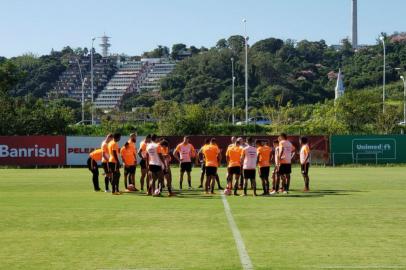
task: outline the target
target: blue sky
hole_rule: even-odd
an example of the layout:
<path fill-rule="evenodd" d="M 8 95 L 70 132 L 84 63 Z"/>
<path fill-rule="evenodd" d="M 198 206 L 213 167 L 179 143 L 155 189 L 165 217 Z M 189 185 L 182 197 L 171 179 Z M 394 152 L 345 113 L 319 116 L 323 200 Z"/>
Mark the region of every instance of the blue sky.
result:
<path fill-rule="evenodd" d="M 0 56 L 10 57 L 29 52 L 40 55 L 49 53 L 52 48 L 59 50 L 66 45 L 73 47 L 90 47 L 91 37 L 102 35 L 105 31 L 111 38 L 111 52 L 136 55 L 160 45 L 170 46 L 180 42 L 189 45 L 212 47 L 221 38 L 244 33 L 242 19 L 246 18 L 248 22 L 247 27 L 251 42 L 270 37 L 299 40 L 326 40 L 328 44 L 338 44 L 340 39 L 350 36 L 351 24 L 351 0 L 199 0 L 117 0 L 113 1 L 101 0 L 34 0 L 0 0 L 0 33 L 1 37 L 0 48 Z M 381 32 L 406 31 L 405 0 L 359 0 L 359 44 L 373 44 Z"/>

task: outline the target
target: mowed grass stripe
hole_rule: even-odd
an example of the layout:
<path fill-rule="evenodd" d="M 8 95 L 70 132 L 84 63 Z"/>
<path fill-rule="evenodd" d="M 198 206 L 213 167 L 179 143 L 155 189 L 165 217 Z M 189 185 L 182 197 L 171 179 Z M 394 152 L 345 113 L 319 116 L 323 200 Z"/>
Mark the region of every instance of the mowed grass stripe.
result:
<path fill-rule="evenodd" d="M 293 191 L 288 197 L 280 196 L 273 198 L 256 198 L 248 197 L 243 200 L 233 197 L 228 200 L 233 210 L 233 215 L 245 241 L 246 246 L 256 269 L 315 269 L 319 268 L 342 269 L 376 269 L 377 265 L 383 268 L 392 267 L 406 269 L 406 192 L 405 168 L 400 167 L 390 168 L 379 168 L 364 167 L 360 168 L 314 168 L 311 172 L 313 193 L 305 194 L 299 191 L 304 186 L 297 168 L 292 178 Z"/>
<path fill-rule="evenodd" d="M 242 269 L 233 237 L 227 222 L 220 196 L 206 197 L 197 191 L 186 192 L 177 198 L 152 198 L 140 195 L 113 196 L 109 194 L 92 192 L 90 174 L 84 169 L 0 170 L 0 269 L 119 269 L 127 268 L 224 269 Z M 292 182 L 293 191 L 288 197 L 280 196 L 273 198 L 255 197 L 226 197 L 255 269 L 347 269 L 373 269 L 391 267 L 406 269 L 406 192 L 405 167 L 311 168 L 311 193 L 305 195 L 300 191 L 303 186 L 299 168 L 295 167 Z M 198 187 L 199 171 L 196 167 L 193 171 L 193 186 Z M 178 187 L 178 170 L 174 168 L 174 187 Z M 221 169 L 219 173 L 224 185 L 225 169 Z"/>
<path fill-rule="evenodd" d="M 219 269 L 236 269 L 241 268 L 220 198 L 204 198 L 200 192 L 187 193 L 177 198 L 152 198 L 144 195 L 128 194 L 117 196 L 91 191 L 90 177 L 85 169 L 62 169 L 58 170 L 0 170 L 0 213 L 2 217 L 0 224 L 0 239 L 2 244 L 0 248 L 0 268 L 15 269 L 113 269 L 136 268 Z M 38 181 L 38 185 L 32 185 L 32 181 Z"/>

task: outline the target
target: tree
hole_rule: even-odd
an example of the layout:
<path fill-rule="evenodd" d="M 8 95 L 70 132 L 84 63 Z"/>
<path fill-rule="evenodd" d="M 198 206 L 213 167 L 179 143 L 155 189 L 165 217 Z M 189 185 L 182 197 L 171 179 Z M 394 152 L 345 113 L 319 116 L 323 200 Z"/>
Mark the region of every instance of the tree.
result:
<path fill-rule="evenodd" d="M 9 93 L 17 83 L 18 83 L 22 76 L 21 72 L 18 70 L 17 66 L 10 61 L 7 61 L 1 64 L 0 65 L 0 92 L 5 93 Z"/>
<path fill-rule="evenodd" d="M 179 54 L 185 50 L 186 50 L 187 46 L 184 44 L 180 43 L 178 44 L 174 44 L 172 47 L 171 55 L 172 59 L 177 60 L 179 60 Z"/>

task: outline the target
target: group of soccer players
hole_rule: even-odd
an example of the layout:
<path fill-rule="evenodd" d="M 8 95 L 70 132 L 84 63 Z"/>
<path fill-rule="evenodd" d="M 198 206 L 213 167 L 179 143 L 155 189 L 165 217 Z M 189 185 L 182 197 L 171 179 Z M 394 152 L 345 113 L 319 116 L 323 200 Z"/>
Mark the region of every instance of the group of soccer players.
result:
<path fill-rule="evenodd" d="M 167 188 L 169 196 L 174 196 L 172 181 L 171 164 L 172 156 L 178 161 L 180 170 L 179 191 L 182 191 L 184 176 L 186 172 L 188 188 L 192 189 L 191 173 L 194 163 L 201 164 L 201 176 L 199 188 L 203 188 L 206 194 L 214 194 L 215 183 L 222 190 L 217 169 L 221 164 L 222 157 L 220 149 L 215 138 L 207 139 L 198 152 L 191 143 L 189 137 L 185 136 L 182 142 L 178 144 L 171 155 L 168 141 L 164 138 L 160 139 L 155 135 L 148 135 L 140 144 L 140 148 L 137 152 L 136 141 L 136 133 L 130 135 L 128 141 L 120 148 L 118 144 L 121 138 L 121 134 L 108 134 L 105 140 L 101 143 L 101 147 L 90 153 L 87 165 L 92 174 L 92 179 L 95 191 L 100 191 L 99 182 L 98 162 L 101 162 L 105 176 L 105 192 L 110 192 L 109 185 L 112 187 L 111 191 L 113 195 L 122 195 L 119 189 L 120 173 L 120 159 L 122 160 L 124 169 L 124 186 L 126 192 L 136 191 L 135 176 L 138 156 L 140 160 L 139 166 L 141 170 L 140 183 L 141 192 L 146 185 L 147 195 L 160 196 L 164 188 Z M 243 190 L 242 196 L 247 196 L 248 184 L 253 191 L 253 195 L 257 196 L 256 174 L 258 169 L 259 177 L 262 183 L 263 195 L 274 195 L 281 192 L 286 195 L 289 191 L 292 159 L 296 153 L 296 149 L 288 139 L 286 134 L 282 133 L 270 146 L 268 140 L 254 140 L 249 137 L 245 139 L 232 137 L 231 144 L 226 148 L 227 176 L 227 185 L 224 191 L 226 195 L 239 195 L 237 190 Z M 309 192 L 309 183 L 310 149 L 307 138 L 303 137 L 300 140 L 300 157 L 301 171 L 304 181 L 304 192 Z M 275 165 L 271 174 L 271 163 Z"/>

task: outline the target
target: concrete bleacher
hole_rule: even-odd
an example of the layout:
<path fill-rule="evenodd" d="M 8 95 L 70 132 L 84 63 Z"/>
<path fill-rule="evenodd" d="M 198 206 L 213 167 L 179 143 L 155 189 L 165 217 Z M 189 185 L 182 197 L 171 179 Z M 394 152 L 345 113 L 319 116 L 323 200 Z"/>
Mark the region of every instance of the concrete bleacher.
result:
<path fill-rule="evenodd" d="M 156 92 L 160 90 L 160 81 L 165 77 L 171 72 L 172 72 L 175 67 L 176 63 L 168 59 L 159 58 L 157 59 L 140 59 L 148 64 L 148 71 L 146 76 L 140 86 L 139 92 Z"/>
<path fill-rule="evenodd" d="M 90 56 L 83 56 L 79 58 L 75 56 L 70 58 L 68 61 L 68 67 L 61 75 L 54 88 L 48 95 L 51 98 L 60 98 L 65 97 L 75 99 L 81 102 L 82 98 L 82 85 L 80 71 L 81 70 L 84 81 L 85 79 L 84 92 L 85 101 L 91 101 L 91 73 Z M 115 60 L 108 58 L 102 58 L 95 54 L 93 67 L 94 81 L 94 97 L 96 98 L 108 82 L 116 70 Z M 80 64 L 80 70 L 78 69 Z"/>
<path fill-rule="evenodd" d="M 127 93 L 137 91 L 141 82 L 144 78 L 146 73 L 147 66 L 143 62 L 139 61 L 127 61 L 125 62 L 118 63 L 118 70 L 100 93 L 95 102 L 95 107 L 101 109 L 111 109 L 115 108 L 120 104 L 122 96 Z"/>
<path fill-rule="evenodd" d="M 163 58 L 145 58 L 140 61 L 125 61 L 117 64 L 119 67 L 117 72 L 101 92 L 97 98 L 95 103 L 95 107 L 101 109 L 111 109 L 118 108 L 122 101 L 122 97 L 126 94 L 130 93 L 153 92 L 160 91 L 160 83 L 161 79 L 167 76 L 174 69 L 176 62 Z"/>

